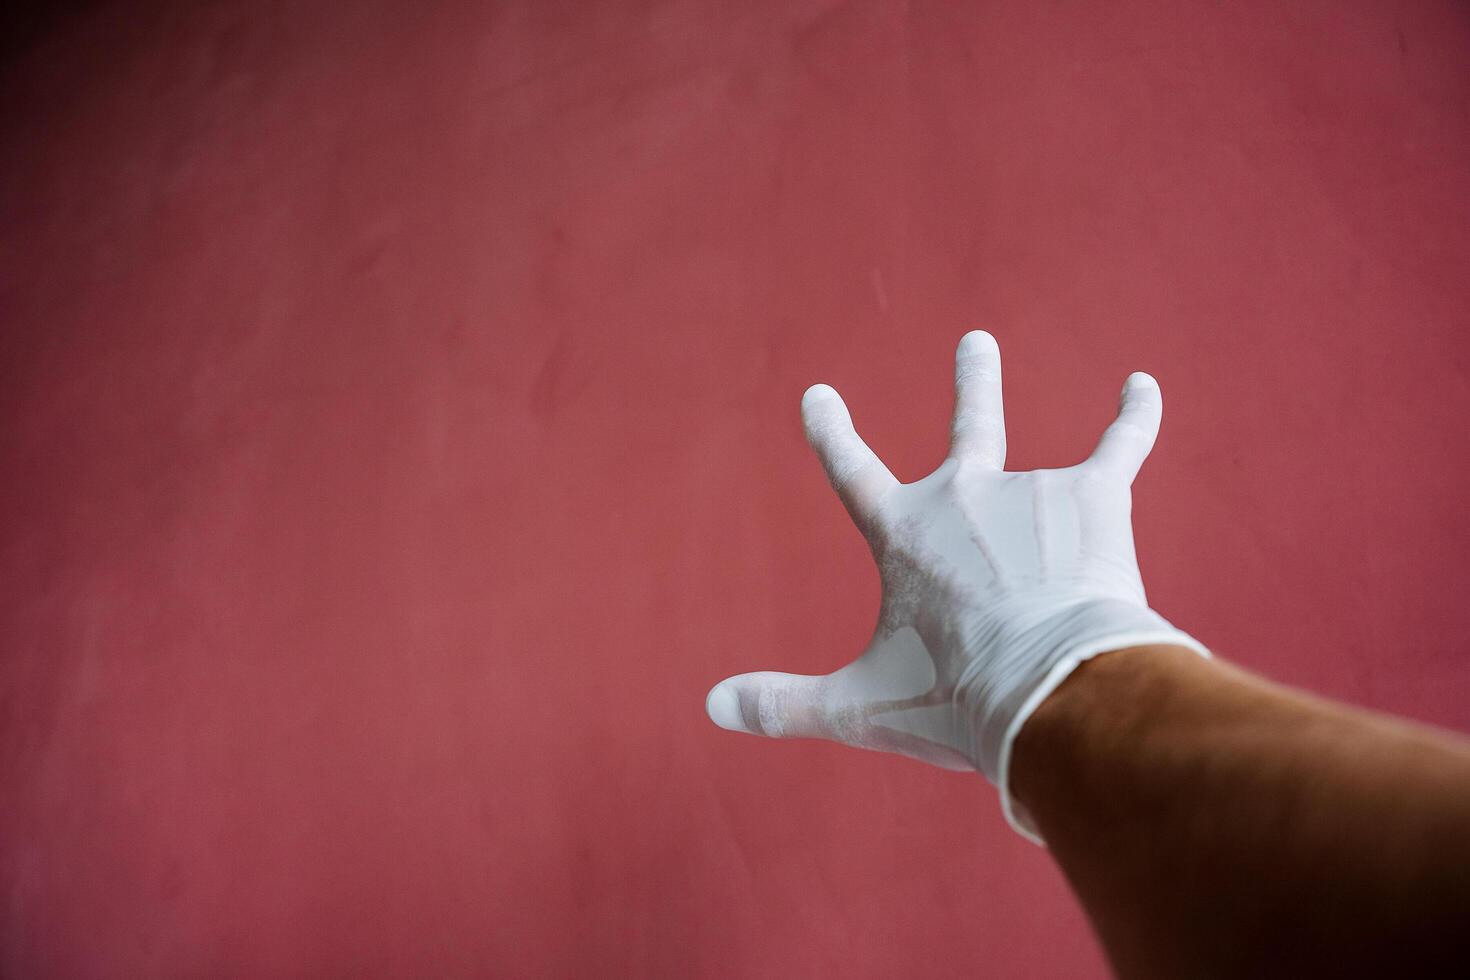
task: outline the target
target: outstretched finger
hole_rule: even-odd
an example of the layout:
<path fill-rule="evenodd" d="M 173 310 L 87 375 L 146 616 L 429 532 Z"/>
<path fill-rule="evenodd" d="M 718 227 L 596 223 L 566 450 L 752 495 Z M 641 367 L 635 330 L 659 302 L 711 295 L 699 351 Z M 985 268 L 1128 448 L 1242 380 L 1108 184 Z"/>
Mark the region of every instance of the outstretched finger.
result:
<path fill-rule="evenodd" d="M 1088 462 L 1116 474 L 1131 483 L 1153 446 L 1161 423 L 1162 397 L 1157 381 L 1146 373 L 1136 372 L 1128 377 L 1122 391 L 1118 416 L 1106 429 Z"/>
<path fill-rule="evenodd" d="M 715 724 L 724 729 L 777 738 L 809 737 L 824 738 L 832 736 L 831 713 L 828 706 L 828 677 L 761 671 L 730 677 L 715 685 L 707 695 L 706 712 Z"/>
<path fill-rule="evenodd" d="M 955 381 L 956 402 L 952 426 L 951 458 L 972 460 L 985 468 L 1000 470 L 1004 466 L 1006 447 L 999 348 L 994 336 L 984 331 L 976 330 L 963 335 L 956 352 Z"/>
<path fill-rule="evenodd" d="M 819 457 L 833 486 L 856 523 L 865 530 L 871 525 L 883 497 L 898 484 L 888 469 L 856 433 L 847 409 L 838 393 L 828 385 L 819 384 L 807 389 L 802 400 L 802 417 L 807 438 Z"/>

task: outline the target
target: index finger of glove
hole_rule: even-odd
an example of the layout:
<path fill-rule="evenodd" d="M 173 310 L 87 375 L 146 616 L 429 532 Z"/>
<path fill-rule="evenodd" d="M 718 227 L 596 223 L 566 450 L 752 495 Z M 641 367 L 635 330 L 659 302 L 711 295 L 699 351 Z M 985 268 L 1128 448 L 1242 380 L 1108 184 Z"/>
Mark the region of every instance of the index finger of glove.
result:
<path fill-rule="evenodd" d="M 839 394 L 827 384 L 817 384 L 808 389 L 802 398 L 802 416 L 806 436 L 822 463 L 831 483 L 855 522 L 865 530 L 873 523 L 885 495 L 898 485 L 890 471 L 856 433 L 849 413 Z"/>

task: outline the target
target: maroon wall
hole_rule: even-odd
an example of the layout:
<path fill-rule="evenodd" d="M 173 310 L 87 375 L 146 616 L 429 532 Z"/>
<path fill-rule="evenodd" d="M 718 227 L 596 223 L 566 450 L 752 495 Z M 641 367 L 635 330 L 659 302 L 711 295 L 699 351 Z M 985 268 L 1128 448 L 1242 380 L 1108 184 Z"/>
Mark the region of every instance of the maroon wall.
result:
<path fill-rule="evenodd" d="M 1470 728 L 1466 418 L 1470 418 L 1470 14 L 1454 3 L 435 3 L 226 3 L 101 4 L 63 18 L 8 55 L 0 130 L 0 515 L 0 975 L 11 976 L 1086 976 L 1102 959 L 1047 855 L 1007 830 L 983 781 L 821 743 L 766 744 L 716 731 L 702 709 L 711 682 L 744 669 L 833 670 L 857 653 L 875 621 L 877 576 L 801 438 L 796 403 L 808 383 L 833 382 L 900 479 L 919 478 L 943 456 L 953 345 L 966 328 L 992 329 L 1005 352 L 1013 468 L 1071 464 L 1091 447 L 1129 370 L 1153 371 L 1166 391 L 1165 431 L 1136 488 L 1138 549 L 1155 606 L 1226 656 L 1286 681 L 1447 726 Z"/>

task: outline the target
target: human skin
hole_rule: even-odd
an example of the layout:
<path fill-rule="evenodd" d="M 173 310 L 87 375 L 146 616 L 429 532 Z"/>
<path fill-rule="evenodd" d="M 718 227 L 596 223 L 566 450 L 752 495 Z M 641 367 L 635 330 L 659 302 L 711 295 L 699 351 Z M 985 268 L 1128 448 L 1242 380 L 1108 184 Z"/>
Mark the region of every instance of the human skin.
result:
<path fill-rule="evenodd" d="M 1453 734 L 1332 702 L 1267 681 L 1227 663 L 1177 647 L 1149 646 L 1106 653 L 1080 666 L 1031 716 L 1016 739 L 1011 791 L 1030 810 L 1048 847 L 1081 900 L 1119 977 L 1462 976 L 1470 961 L 1470 741 Z"/>

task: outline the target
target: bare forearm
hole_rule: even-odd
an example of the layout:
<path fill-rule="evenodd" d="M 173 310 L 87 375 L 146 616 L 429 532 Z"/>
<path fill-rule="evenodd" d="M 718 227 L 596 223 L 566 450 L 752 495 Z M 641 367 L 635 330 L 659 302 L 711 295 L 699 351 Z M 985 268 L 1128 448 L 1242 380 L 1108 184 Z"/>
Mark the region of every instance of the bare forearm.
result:
<path fill-rule="evenodd" d="M 1303 695 L 1178 648 L 1154 647 L 1108 653 L 1080 667 L 1030 718 L 1016 743 L 1012 784 L 1091 916 L 1119 972 L 1126 976 L 1340 975 L 1465 961 L 1470 942 L 1470 749 L 1453 736 Z"/>

